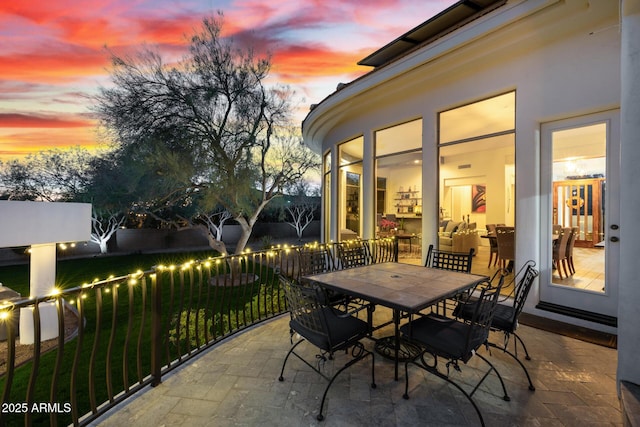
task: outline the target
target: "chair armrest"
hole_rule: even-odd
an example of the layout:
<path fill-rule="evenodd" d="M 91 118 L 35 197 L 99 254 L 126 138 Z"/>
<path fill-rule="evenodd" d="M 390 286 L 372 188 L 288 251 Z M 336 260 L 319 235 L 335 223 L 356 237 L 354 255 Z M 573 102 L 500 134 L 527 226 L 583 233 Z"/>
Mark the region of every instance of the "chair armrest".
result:
<path fill-rule="evenodd" d="M 374 308 L 374 305 L 370 303 L 360 304 L 358 306 L 354 306 L 350 304 L 346 305 L 349 309 L 346 311 L 339 310 L 334 307 L 333 309 L 334 313 L 337 317 L 344 318 L 352 316 L 366 309 Z"/>

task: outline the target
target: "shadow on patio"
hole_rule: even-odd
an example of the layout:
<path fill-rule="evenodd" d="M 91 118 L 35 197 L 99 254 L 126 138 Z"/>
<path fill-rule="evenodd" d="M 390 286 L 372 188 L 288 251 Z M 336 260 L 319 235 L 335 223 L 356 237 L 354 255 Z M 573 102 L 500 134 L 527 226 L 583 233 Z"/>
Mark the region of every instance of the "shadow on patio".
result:
<path fill-rule="evenodd" d="M 393 381 L 393 363 L 376 354 L 376 389 L 369 388 L 370 374 L 367 363 L 354 365 L 337 379 L 328 394 L 325 421 L 317 422 L 316 417 L 325 381 L 294 357 L 288 362 L 283 383 L 278 381 L 282 361 L 289 348 L 288 313 L 219 343 L 199 357 L 165 377 L 163 383 L 154 388 L 149 388 L 111 410 L 91 425 L 110 426 L 130 425 L 143 426 L 174 425 L 195 426 L 259 425 L 264 426 L 336 425 L 353 426 L 478 425 L 477 415 L 463 395 L 440 379 L 410 367 L 410 400 L 403 400 L 404 368 L 399 382 Z M 526 362 L 536 388 L 535 392 L 529 391 L 526 378 L 518 365 L 505 354 L 493 348 L 490 358 L 504 378 L 512 401 L 504 402 L 496 375 L 491 374 L 474 396 L 488 425 L 623 425 L 615 380 L 617 361 L 616 350 L 522 325 L 520 331 L 533 359 Z M 478 358 L 472 358 L 469 364 L 454 374 L 469 391 L 486 368 Z M 376 322 L 392 314 L 380 306 L 376 311 Z M 375 336 L 386 336 L 392 329 L 380 329 Z M 314 356 L 313 348 L 308 344 L 309 355 Z M 373 341 L 363 340 L 370 349 Z M 496 342 L 503 336 L 491 336 Z M 338 358 L 348 357 L 339 353 Z"/>

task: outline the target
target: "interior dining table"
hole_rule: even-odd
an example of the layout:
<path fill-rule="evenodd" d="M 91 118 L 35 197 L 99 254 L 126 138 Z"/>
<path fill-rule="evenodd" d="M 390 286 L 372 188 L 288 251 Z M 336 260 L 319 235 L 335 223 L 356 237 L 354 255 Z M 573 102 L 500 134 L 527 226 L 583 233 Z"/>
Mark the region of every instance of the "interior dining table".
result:
<path fill-rule="evenodd" d="M 399 328 L 402 315 L 407 314 L 412 315 L 471 289 L 477 284 L 488 278 L 484 276 L 451 271 L 395 262 L 385 262 L 306 276 L 302 279 L 328 289 L 367 301 L 373 304 L 390 308 L 393 312 L 395 355 L 395 380 L 398 380 L 398 368 L 400 345 L 400 335 Z"/>

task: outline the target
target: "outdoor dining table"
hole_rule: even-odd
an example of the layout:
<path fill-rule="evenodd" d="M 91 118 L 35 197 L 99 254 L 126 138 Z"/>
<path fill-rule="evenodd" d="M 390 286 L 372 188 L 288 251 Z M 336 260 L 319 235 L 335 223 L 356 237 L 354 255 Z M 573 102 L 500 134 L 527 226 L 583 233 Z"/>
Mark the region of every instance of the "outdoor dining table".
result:
<path fill-rule="evenodd" d="M 310 282 L 335 291 L 370 302 L 375 305 L 387 307 L 393 310 L 395 357 L 395 379 L 398 380 L 398 368 L 400 345 L 400 334 L 399 330 L 400 320 L 403 313 L 411 315 L 472 288 L 487 277 L 478 275 L 431 268 L 416 265 L 393 262 L 380 263 L 306 276 L 304 278 Z"/>

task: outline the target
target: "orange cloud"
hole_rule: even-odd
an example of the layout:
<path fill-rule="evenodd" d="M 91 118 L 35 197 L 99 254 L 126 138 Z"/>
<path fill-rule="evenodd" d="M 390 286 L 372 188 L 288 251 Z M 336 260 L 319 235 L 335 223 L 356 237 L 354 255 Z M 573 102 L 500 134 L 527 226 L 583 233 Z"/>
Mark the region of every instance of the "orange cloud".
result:
<path fill-rule="evenodd" d="M 31 129 L 16 129 L 11 132 L 7 132 L 0 128 L 0 160 L 6 160 L 23 157 L 34 152 L 58 148 L 62 149 L 80 146 L 90 150 L 97 149 L 100 145 L 97 141 L 98 139 L 95 133 L 95 129 L 91 127 L 82 127 L 72 128 L 66 127 L 64 128 L 49 128 L 45 130 Z"/>
<path fill-rule="evenodd" d="M 333 75 L 360 75 L 370 70 L 362 67 L 356 64 L 358 60 L 365 56 L 362 52 L 336 52 L 323 47 L 311 47 L 291 46 L 290 48 L 278 51 L 274 56 L 273 65 L 274 63 L 273 71 L 286 82 L 292 84 L 299 84 L 314 78 L 320 78 Z"/>
<path fill-rule="evenodd" d="M 3 79 L 39 83 L 51 83 L 74 80 L 84 76 L 103 74 L 108 58 L 105 52 L 78 48 L 69 50 L 63 47 L 58 48 L 52 47 L 29 53 L 8 54 L 0 56 L 0 75 Z"/>

